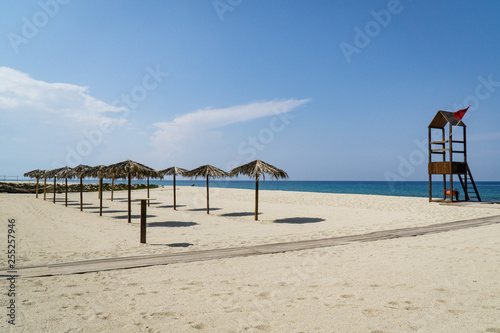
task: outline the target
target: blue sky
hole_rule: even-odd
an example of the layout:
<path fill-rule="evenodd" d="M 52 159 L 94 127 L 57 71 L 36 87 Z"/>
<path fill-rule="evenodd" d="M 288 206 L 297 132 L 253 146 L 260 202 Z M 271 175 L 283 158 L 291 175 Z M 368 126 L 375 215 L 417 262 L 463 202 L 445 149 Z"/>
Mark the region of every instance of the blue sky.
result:
<path fill-rule="evenodd" d="M 161 170 L 173 165 L 190 169 L 207 163 L 227 170 L 257 158 L 286 170 L 293 180 L 427 180 L 427 127 L 438 110 L 454 111 L 466 105 L 473 104 L 464 120 L 468 126 L 469 164 L 476 180 L 500 180 L 500 73 L 499 2 L 495 0 L 475 1 L 345 1 L 323 0 L 310 1 L 262 0 L 132 1 L 59 0 L 19 1 L 9 0 L 0 3 L 0 140 L 2 147 L 0 175 L 18 175 L 35 168 L 50 169 L 60 166 L 111 164 L 130 158 Z"/>

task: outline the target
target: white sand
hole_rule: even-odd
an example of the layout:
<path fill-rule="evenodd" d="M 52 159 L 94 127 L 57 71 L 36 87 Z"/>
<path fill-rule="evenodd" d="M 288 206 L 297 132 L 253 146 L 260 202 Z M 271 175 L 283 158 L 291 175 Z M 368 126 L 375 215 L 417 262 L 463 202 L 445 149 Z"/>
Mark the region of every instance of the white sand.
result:
<path fill-rule="evenodd" d="M 307 332 L 500 332 L 500 224 L 438 234 L 278 254 L 64 276 L 18 279 L 17 284 L 17 330 L 36 332 Z M 206 200 L 204 188 L 178 187 L 179 211 L 172 211 L 172 187 L 151 191 L 151 197 L 156 199 L 148 210 L 148 244 L 139 244 L 139 202 L 133 202 L 133 223 L 128 225 L 126 217 L 126 192 L 115 192 L 115 201 L 109 201 L 109 193 L 104 194 L 104 216 L 99 218 L 97 193 L 84 193 L 85 211 L 79 212 L 78 193 L 70 193 L 70 207 L 64 207 L 64 195 L 59 195 L 57 204 L 29 195 L 0 195 L 0 219 L 4 222 L 0 232 L 6 250 L 7 218 L 15 218 L 18 244 L 17 265 L 21 266 L 133 255 L 201 250 L 350 235 L 397 228 L 419 226 L 500 214 L 499 208 L 451 207 L 428 203 L 427 199 L 411 198 L 270 191 L 260 191 L 260 221 L 253 221 L 254 191 L 211 188 L 211 216 L 204 211 Z M 6 315 L 1 315 L 0 328 L 8 328 Z M 133 198 L 146 197 L 145 190 L 133 192 Z M 6 305 L 7 297 L 2 290 L 1 302 Z M 7 289 L 7 281 L 0 288 Z"/>

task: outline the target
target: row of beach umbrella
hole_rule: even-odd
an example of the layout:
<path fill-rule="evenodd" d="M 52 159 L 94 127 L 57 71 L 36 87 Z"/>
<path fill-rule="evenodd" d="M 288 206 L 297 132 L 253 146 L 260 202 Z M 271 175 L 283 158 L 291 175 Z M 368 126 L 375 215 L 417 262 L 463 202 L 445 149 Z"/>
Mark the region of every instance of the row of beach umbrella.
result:
<path fill-rule="evenodd" d="M 52 170 L 33 170 L 24 174 L 25 177 L 36 178 L 36 197 L 38 198 L 39 179 L 44 179 L 44 201 L 46 198 L 46 185 L 47 179 L 54 178 L 54 204 L 56 193 L 56 183 L 57 179 L 65 179 L 65 205 L 67 206 L 68 179 L 79 178 L 80 182 L 80 210 L 83 210 L 83 178 L 89 177 L 99 179 L 100 214 L 102 217 L 102 190 L 104 178 L 112 179 L 111 194 L 111 202 L 113 198 L 114 183 L 115 179 L 128 179 L 128 222 L 131 223 L 131 179 L 147 179 L 147 195 L 149 199 L 149 178 L 162 178 L 167 175 L 173 176 L 173 196 L 174 204 L 173 206 L 176 210 L 176 176 L 180 175 L 191 179 L 206 178 L 207 204 L 207 214 L 209 214 L 209 178 L 216 179 L 245 175 L 256 180 L 255 195 L 255 220 L 258 220 L 258 198 L 259 180 L 261 176 L 265 178 L 266 173 L 272 179 L 285 179 L 289 177 L 286 172 L 258 159 L 254 161 L 233 169 L 229 173 L 210 165 L 204 165 L 192 170 L 188 170 L 177 167 L 172 167 L 158 171 L 154 169 L 137 162 L 129 160 L 107 166 L 101 165 L 92 167 L 87 165 L 79 165 L 73 168 L 68 167 L 64 167 Z"/>

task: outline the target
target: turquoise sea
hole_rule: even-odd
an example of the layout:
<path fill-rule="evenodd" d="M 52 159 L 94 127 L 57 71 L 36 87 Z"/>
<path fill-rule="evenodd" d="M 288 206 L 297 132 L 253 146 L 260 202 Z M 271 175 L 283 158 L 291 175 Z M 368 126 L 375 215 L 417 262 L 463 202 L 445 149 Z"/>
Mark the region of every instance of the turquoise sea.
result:
<path fill-rule="evenodd" d="M 393 182 L 377 181 L 292 181 L 286 180 L 274 181 L 268 180 L 262 181 L 259 182 L 259 189 L 266 190 L 289 191 L 314 192 L 325 193 L 341 193 L 394 196 L 428 197 L 428 182 L 424 181 Z M 476 182 L 480 196 L 483 201 L 500 201 L 500 182 Z M 249 180 L 210 180 L 210 187 L 249 189 L 255 189 L 255 181 Z M 203 187 L 207 184 L 205 180 L 185 180 L 181 179 L 176 181 L 177 186 L 196 186 Z M 443 188 L 442 183 L 435 181 L 433 184 L 433 196 L 436 198 L 442 197 L 442 192 Z M 172 186 L 172 180 L 151 180 L 151 184 Z M 460 183 L 454 183 L 454 188 L 462 192 Z M 136 182 L 145 183 L 145 180 L 133 180 Z M 85 180 L 85 182 L 95 182 L 95 180 Z M 460 199 L 463 199 L 463 193 L 460 193 Z M 118 182 L 125 182 L 121 180 Z"/>

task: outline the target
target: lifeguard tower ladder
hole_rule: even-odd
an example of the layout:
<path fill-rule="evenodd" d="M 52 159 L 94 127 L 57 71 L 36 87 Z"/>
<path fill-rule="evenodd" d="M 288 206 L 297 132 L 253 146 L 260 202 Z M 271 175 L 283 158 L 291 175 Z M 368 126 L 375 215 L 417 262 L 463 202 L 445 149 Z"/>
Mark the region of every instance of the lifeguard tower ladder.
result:
<path fill-rule="evenodd" d="M 453 112 L 443 111 L 438 111 L 436 115 L 428 127 L 429 139 L 428 148 L 429 146 L 429 162 L 428 166 L 429 182 L 429 201 L 447 201 L 447 196 L 446 192 L 449 190 L 450 201 L 454 202 L 453 176 L 457 175 L 462 187 L 465 202 L 473 200 L 481 201 L 477 188 L 469 168 L 467 159 L 466 125 L 461 121 L 454 118 Z M 442 175 L 443 187 L 443 199 L 435 200 L 432 197 L 432 175 Z M 452 131 L 454 126 L 462 128 L 462 140 L 453 140 L 453 134 L 458 135 Z M 440 130 L 442 139 L 438 141 L 432 141 L 432 134 L 435 129 Z M 435 155 L 439 156 L 441 161 L 432 161 Z M 449 174 L 449 189 L 447 186 L 447 177 Z M 448 131 L 445 130 L 448 124 Z"/>

